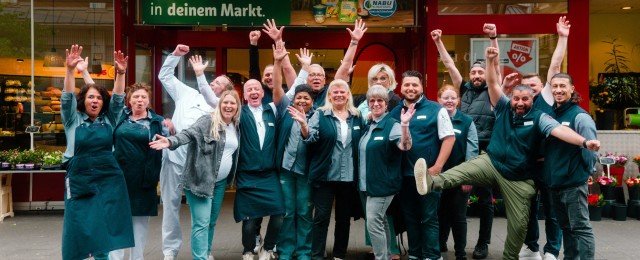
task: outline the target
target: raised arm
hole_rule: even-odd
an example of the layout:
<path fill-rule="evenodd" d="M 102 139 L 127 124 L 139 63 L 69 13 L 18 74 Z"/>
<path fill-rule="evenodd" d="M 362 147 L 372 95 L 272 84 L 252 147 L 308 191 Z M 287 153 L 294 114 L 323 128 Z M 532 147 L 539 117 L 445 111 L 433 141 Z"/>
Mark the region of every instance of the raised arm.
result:
<path fill-rule="evenodd" d="M 346 28 L 349 33 L 351 38 L 349 46 L 343 58 L 340 66 L 337 70 L 335 75 L 335 79 L 342 79 L 349 82 L 349 72 L 352 67 L 354 60 L 357 48 L 358 42 L 360 41 L 367 30 L 366 24 L 360 19 L 355 21 L 353 30 Z"/>
<path fill-rule="evenodd" d="M 483 32 L 489 37 L 490 41 L 490 46 L 496 48 L 498 51 L 499 54 L 499 47 L 497 39 L 497 28 L 495 24 L 489 23 L 485 23 L 483 26 Z M 502 77 L 500 66 L 499 62 L 495 63 L 496 68 L 495 68 L 498 74 L 499 81 Z"/>
<path fill-rule="evenodd" d="M 304 48 L 300 48 L 300 54 L 295 54 L 302 66 L 299 74 L 292 85 L 289 85 L 289 89 L 286 94 L 286 95 L 289 100 L 293 100 L 295 93 L 297 85 L 305 84 L 308 76 L 309 67 L 311 63 L 313 55 L 308 49 Z"/>
<path fill-rule="evenodd" d="M 189 46 L 180 44 L 178 44 L 172 54 L 167 56 L 160 70 L 158 77 L 164 88 L 174 101 L 178 101 L 180 99 L 182 92 L 187 91 L 191 89 L 175 77 L 175 68 L 179 62 L 181 57 L 185 55 L 189 52 Z"/>
<path fill-rule="evenodd" d="M 498 62 L 498 49 L 493 47 L 487 47 L 485 52 L 485 56 L 487 61 L 486 68 L 486 79 L 491 105 L 495 106 L 503 94 L 503 91 L 500 85 L 498 72 L 496 70 L 497 66 L 495 66 Z"/>
<path fill-rule="evenodd" d="M 551 61 L 547 75 L 546 82 L 550 82 L 551 79 L 555 74 L 560 73 L 563 59 L 564 58 L 568 42 L 568 38 L 570 30 L 570 26 L 569 22 L 566 18 L 566 16 L 561 16 L 556 24 L 558 36 L 558 41 L 552 57 Z"/>
<path fill-rule="evenodd" d="M 116 76 L 113 91 L 114 94 L 124 94 L 125 88 L 125 84 L 126 72 L 128 64 L 128 56 L 125 56 L 122 52 L 118 50 L 119 51 L 114 51 L 114 64 L 116 71 Z"/>
<path fill-rule="evenodd" d="M 259 81 L 261 80 L 261 74 L 259 66 L 259 49 L 257 45 L 261 34 L 260 30 L 255 30 L 250 32 L 249 37 L 250 42 L 249 57 L 249 79 L 255 79 Z"/>
<path fill-rule="evenodd" d="M 273 78 L 274 87 L 273 90 L 273 100 L 274 104 L 279 105 L 282 101 L 284 95 L 285 95 L 284 91 L 282 87 L 282 63 L 284 58 L 290 54 L 286 50 L 284 46 L 284 41 L 279 41 L 272 45 L 274 59 Z"/>
<path fill-rule="evenodd" d="M 446 67 L 448 71 L 452 81 L 454 87 L 459 88 L 463 80 L 463 79 L 458 69 L 457 69 L 453 60 L 446 49 L 441 39 L 442 31 L 438 29 L 431 31 L 431 36 L 437 48 L 444 66 Z"/>
<path fill-rule="evenodd" d="M 402 108 L 401 113 L 401 118 L 400 116 L 401 122 L 400 124 L 401 128 L 401 136 L 400 141 L 397 145 L 400 150 L 405 151 L 410 150 L 412 146 L 412 140 L 411 135 L 409 129 L 409 123 L 415 112 L 415 103 L 413 103 L 407 108 L 409 109 Z"/>
<path fill-rule="evenodd" d="M 274 19 L 268 20 L 266 24 L 263 24 L 264 28 L 262 31 L 269 35 L 275 43 L 279 41 L 283 41 L 283 36 L 284 25 L 279 28 L 277 26 Z M 288 56 L 285 56 L 281 63 L 281 68 L 282 68 L 285 81 L 288 86 L 292 86 L 296 78 L 296 72 L 292 65 L 290 60 Z"/>
<path fill-rule="evenodd" d="M 74 69 L 75 69 L 79 62 L 84 61 L 81 57 L 83 47 L 76 44 L 72 45 L 70 50 L 68 49 L 65 50 L 66 56 L 66 72 L 64 80 L 64 84 L 63 91 L 70 93 L 74 93 L 75 87 Z"/>
<path fill-rule="evenodd" d="M 88 58 L 90 57 L 85 57 L 85 59 L 79 62 L 78 63 L 76 66 L 76 70 L 81 73 L 84 81 L 86 85 L 91 85 L 95 84 L 94 80 L 91 77 L 88 71 Z"/>
<path fill-rule="evenodd" d="M 198 88 L 200 92 L 203 96 L 208 105 L 214 108 L 218 105 L 219 99 L 216 95 L 207 81 L 205 76 L 204 71 L 208 65 L 208 61 L 203 62 L 201 55 L 193 55 L 188 59 L 191 65 L 197 78 Z"/>

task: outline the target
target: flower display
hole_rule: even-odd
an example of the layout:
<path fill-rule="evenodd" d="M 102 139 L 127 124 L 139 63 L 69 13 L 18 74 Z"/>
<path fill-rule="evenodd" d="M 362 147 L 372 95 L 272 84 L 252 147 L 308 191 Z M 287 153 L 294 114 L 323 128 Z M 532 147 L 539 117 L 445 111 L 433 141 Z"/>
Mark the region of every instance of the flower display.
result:
<path fill-rule="evenodd" d="M 605 157 L 613 159 L 615 162 L 612 166 L 624 167 L 628 161 L 628 157 L 627 155 L 615 153 L 608 152 L 604 155 L 600 157 Z"/>
<path fill-rule="evenodd" d="M 640 186 L 640 176 L 635 176 L 637 177 L 631 177 L 626 179 L 625 182 L 628 187 Z"/>
<path fill-rule="evenodd" d="M 605 176 L 601 176 L 596 179 L 596 182 L 603 186 L 616 186 L 617 182 L 616 178 L 613 178 Z"/>
<path fill-rule="evenodd" d="M 640 154 L 636 155 L 633 159 L 633 162 L 636 163 L 640 168 Z"/>
<path fill-rule="evenodd" d="M 604 199 L 602 194 L 589 194 L 587 198 L 588 205 L 591 206 L 597 207 L 601 207 L 605 205 Z"/>

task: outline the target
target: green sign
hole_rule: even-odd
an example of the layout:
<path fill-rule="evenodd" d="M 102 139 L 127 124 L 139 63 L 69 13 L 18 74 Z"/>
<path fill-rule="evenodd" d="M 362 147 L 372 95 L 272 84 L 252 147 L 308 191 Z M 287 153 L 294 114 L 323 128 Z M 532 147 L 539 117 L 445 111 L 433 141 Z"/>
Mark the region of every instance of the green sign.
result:
<path fill-rule="evenodd" d="M 278 25 L 287 25 L 290 23 L 291 9 L 291 0 L 280 0 L 276 1 L 268 0 L 140 0 L 140 12 L 143 24 L 158 25 L 220 25 L 257 26 L 265 23 L 266 19 L 275 19 Z"/>

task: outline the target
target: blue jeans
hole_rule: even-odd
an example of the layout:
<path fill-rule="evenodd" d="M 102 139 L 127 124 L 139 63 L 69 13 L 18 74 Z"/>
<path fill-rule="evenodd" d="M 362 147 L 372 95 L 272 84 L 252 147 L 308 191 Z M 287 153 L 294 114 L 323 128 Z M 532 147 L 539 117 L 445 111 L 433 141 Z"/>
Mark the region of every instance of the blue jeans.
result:
<path fill-rule="evenodd" d="M 397 235 L 394 228 L 394 220 L 392 215 L 386 215 L 386 221 L 389 228 L 389 233 L 387 237 L 387 248 L 388 252 L 392 255 L 400 255 L 400 251 L 399 246 L 396 239 Z M 366 208 L 367 196 L 364 192 L 360 191 L 359 194 L 362 207 L 365 211 L 365 245 L 372 246 L 370 237 L 369 233 L 367 229 Z"/>
<path fill-rule="evenodd" d="M 305 260 L 311 259 L 311 246 L 312 212 L 312 208 L 310 196 L 311 192 L 311 186 L 309 185 L 307 176 L 283 170 L 280 176 L 280 181 L 284 197 L 285 205 L 285 213 L 282 224 L 278 246 L 279 259 L 286 260 L 292 259 L 295 251 L 296 259 Z"/>
<path fill-rule="evenodd" d="M 417 193 L 414 177 L 404 177 L 402 190 L 399 195 L 400 196 L 402 211 L 405 221 L 407 233 L 409 249 L 409 259 L 426 259 L 424 258 L 436 259 L 440 258 L 439 234 L 438 209 L 441 193 L 438 191 L 433 191 L 424 196 Z"/>
<path fill-rule="evenodd" d="M 539 246 L 538 242 L 539 236 L 539 226 L 537 218 L 539 207 L 539 200 L 542 201 L 545 218 L 545 232 L 547 241 L 544 247 L 544 253 L 550 253 L 558 257 L 562 241 L 562 233 L 556 215 L 556 211 L 552 209 L 552 204 L 548 189 L 543 183 L 537 182 L 536 186 L 540 192 L 533 196 L 531 207 L 527 233 L 525 239 L 525 244 L 532 252 L 539 252 Z"/>
<path fill-rule="evenodd" d="M 552 204 L 557 215 L 559 223 L 563 233 L 564 247 L 564 255 L 565 259 L 578 259 L 585 260 L 594 259 L 595 251 L 595 240 L 591 224 L 590 224 L 587 200 L 588 189 L 587 184 L 580 185 L 582 186 L 554 190 L 550 189 Z"/>
<path fill-rule="evenodd" d="M 193 259 L 206 260 L 211 251 L 211 247 L 213 242 L 214 232 L 216 223 L 222 204 L 227 183 L 226 179 L 216 182 L 214 189 L 213 198 L 208 198 L 196 196 L 190 190 L 185 190 L 185 194 L 190 207 L 191 219 L 191 246 Z"/>
<path fill-rule="evenodd" d="M 391 236 L 389 224 L 387 220 L 386 212 L 393 199 L 394 195 L 383 197 L 375 197 L 367 196 L 365 208 L 366 214 L 366 225 L 367 231 L 370 237 L 374 255 L 376 260 L 386 260 L 390 259 L 391 255 L 388 249 L 388 242 L 391 238 L 393 243 L 393 237 Z"/>

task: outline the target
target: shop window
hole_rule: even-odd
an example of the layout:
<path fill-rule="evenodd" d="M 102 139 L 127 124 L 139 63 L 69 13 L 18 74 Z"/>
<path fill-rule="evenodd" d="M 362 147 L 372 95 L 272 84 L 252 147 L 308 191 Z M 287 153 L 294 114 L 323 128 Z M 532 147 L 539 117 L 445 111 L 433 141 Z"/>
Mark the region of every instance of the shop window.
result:
<path fill-rule="evenodd" d="M 442 15 L 503 15 L 532 14 L 560 14 L 568 12 L 567 5 L 567 0 L 526 1 L 510 0 L 500 1 L 480 0 L 482 1 L 470 0 L 449 0 L 447 1 L 439 1 L 438 6 L 438 14 Z"/>

